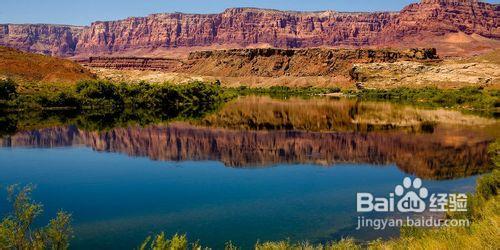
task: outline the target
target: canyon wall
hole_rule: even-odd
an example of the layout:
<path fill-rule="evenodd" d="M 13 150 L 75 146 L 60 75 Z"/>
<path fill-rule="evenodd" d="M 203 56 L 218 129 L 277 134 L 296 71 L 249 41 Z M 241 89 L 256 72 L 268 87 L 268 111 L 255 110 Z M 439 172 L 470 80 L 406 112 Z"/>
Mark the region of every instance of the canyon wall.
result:
<path fill-rule="evenodd" d="M 398 44 L 404 41 L 415 43 L 452 33 L 472 34 L 495 40 L 500 39 L 499 17 L 500 9 L 499 5 L 480 2 L 476 0 L 424 0 L 419 3 L 411 4 L 398 13 L 383 12 L 375 13 L 344 13 L 332 11 L 310 12 L 296 12 L 247 8 L 231 8 L 219 14 L 155 14 L 144 17 L 133 17 L 116 21 L 97 21 L 86 27 L 78 27 L 38 24 L 22 25 L 0 24 L 0 44 L 34 52 L 63 56 L 106 54 L 120 53 L 133 50 L 139 50 L 143 53 L 160 48 L 166 49 L 185 48 L 204 46 L 244 47 L 249 46 L 267 46 L 285 48 L 299 48 L 325 46 L 343 46 L 350 47 L 373 46 L 385 46 Z"/>
<path fill-rule="evenodd" d="M 402 10 L 394 22 L 390 22 L 385 27 L 380 38 L 381 42 L 396 41 L 406 37 L 415 36 L 423 38 L 439 35 L 444 35 L 451 32 L 463 32 L 467 34 L 477 34 L 489 38 L 500 39 L 500 21 L 499 17 L 500 9 L 500 5 L 487 3 L 476 0 L 423 0 L 419 4 L 411 4 Z"/>
<path fill-rule="evenodd" d="M 84 28 L 83 27 L 60 25 L 39 24 L 0 24 L 0 46 L 5 46 L 14 48 L 29 52 L 40 53 L 48 55 L 67 56 L 71 56 L 75 54 L 76 46 L 79 40 L 78 39 Z"/>

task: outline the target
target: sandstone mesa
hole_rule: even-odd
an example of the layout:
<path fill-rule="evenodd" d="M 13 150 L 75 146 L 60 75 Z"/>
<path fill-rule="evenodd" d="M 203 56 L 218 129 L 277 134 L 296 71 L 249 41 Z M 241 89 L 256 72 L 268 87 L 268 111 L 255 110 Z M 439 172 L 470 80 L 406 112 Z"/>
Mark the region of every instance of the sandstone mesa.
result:
<path fill-rule="evenodd" d="M 84 27 L 61 25 L 39 24 L 0 24 L 0 45 L 12 47 L 27 51 L 65 57 L 85 57 L 91 55 L 113 55 L 136 51 L 134 55 L 148 55 L 151 51 L 159 49 L 172 50 L 181 48 L 208 47 L 245 47 L 262 46 L 284 48 L 335 47 L 402 46 L 410 43 L 414 48 L 418 42 L 426 42 L 438 47 L 441 41 L 458 43 L 456 38 L 446 38 L 451 34 L 464 34 L 466 38 L 459 38 L 458 44 L 472 36 L 479 36 L 471 44 L 483 42 L 494 48 L 500 38 L 499 17 L 500 5 L 486 3 L 475 0 L 423 0 L 419 3 L 410 4 L 399 12 L 349 13 L 330 11 L 308 12 L 296 12 L 249 8 L 230 8 L 219 14 L 185 14 L 181 13 L 163 14 L 153 14 L 146 17 L 133 17 L 116 21 L 98 21 Z M 467 53 L 468 48 L 454 53 Z M 443 45 L 444 52 L 448 49 Z"/>

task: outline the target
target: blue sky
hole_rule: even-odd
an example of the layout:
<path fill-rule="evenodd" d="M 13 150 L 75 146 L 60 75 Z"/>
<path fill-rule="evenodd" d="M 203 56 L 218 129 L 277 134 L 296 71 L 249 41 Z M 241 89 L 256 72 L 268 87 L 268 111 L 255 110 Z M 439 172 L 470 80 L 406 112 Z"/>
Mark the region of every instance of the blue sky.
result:
<path fill-rule="evenodd" d="M 387 10 L 392 11 L 399 10 L 406 5 L 418 0 L 252 0 L 178 0 L 2 0 L 0 11 L 0 23 L 45 23 L 87 25 L 96 20 L 113 20 L 122 19 L 131 16 L 144 16 L 152 13 L 171 12 L 202 13 L 217 13 L 229 7 L 252 7 L 269 8 L 285 10 L 322 10 L 357 11 L 378 11 Z M 499 2 L 500 0 L 490 0 L 489 2 Z"/>

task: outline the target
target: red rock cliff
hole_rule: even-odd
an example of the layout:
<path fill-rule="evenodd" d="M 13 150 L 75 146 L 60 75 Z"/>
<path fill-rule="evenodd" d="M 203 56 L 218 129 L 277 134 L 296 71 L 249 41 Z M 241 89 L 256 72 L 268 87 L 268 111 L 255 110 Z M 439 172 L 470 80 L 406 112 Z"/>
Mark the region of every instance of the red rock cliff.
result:
<path fill-rule="evenodd" d="M 0 46 L 4 46 L 16 48 L 25 51 L 30 52 L 41 53 L 49 55 L 70 56 L 74 55 L 79 36 L 83 29 L 83 27 L 59 25 L 39 24 L 30 24 L 26 25 L 20 24 L 0 24 Z"/>
<path fill-rule="evenodd" d="M 422 0 L 421 3 L 409 5 L 402 10 L 396 19 L 385 27 L 382 33 L 381 42 L 415 36 L 424 38 L 434 36 L 444 35 L 451 32 L 463 32 L 467 34 L 477 34 L 489 38 L 500 39 L 500 21 L 499 17 L 500 9 L 500 5 L 494 5 L 474 0 Z"/>
<path fill-rule="evenodd" d="M 293 12 L 247 8 L 236 8 L 228 9 L 222 13 L 206 15 L 198 14 L 156 14 L 145 17 L 136 17 L 117 21 L 95 22 L 89 27 L 80 28 L 40 25 L 2 25 L 0 31 L 0 44 L 56 55 L 70 55 L 77 54 L 86 55 L 98 53 L 119 53 L 130 50 L 164 48 L 168 49 L 182 47 L 223 45 L 227 47 L 266 44 L 271 46 L 292 48 L 322 46 L 349 46 L 392 45 L 402 40 L 419 41 L 437 36 L 460 32 L 467 34 L 477 34 L 487 38 L 500 39 L 499 19 L 500 5 L 480 2 L 476 0 L 424 0 L 420 3 L 411 4 L 398 13 L 383 12 L 379 13 L 343 13 L 331 11 L 313 12 Z"/>

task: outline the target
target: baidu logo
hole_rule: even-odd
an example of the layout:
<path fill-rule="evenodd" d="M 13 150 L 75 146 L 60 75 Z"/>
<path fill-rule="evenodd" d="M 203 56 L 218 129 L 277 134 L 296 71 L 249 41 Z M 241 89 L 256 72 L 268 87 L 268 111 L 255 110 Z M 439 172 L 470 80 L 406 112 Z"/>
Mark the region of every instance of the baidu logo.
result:
<path fill-rule="evenodd" d="M 439 193 L 430 195 L 428 189 L 424 187 L 421 178 L 412 179 L 406 176 L 403 181 L 402 185 L 398 185 L 394 188 L 394 192 L 389 193 L 388 197 L 376 197 L 370 193 L 357 193 L 357 212 L 395 212 L 408 213 L 412 212 L 417 213 L 422 213 L 427 209 L 432 212 L 459 211 L 466 211 L 467 203 L 467 196 L 464 194 L 443 194 Z M 430 201 L 426 202 L 428 197 Z"/>
<path fill-rule="evenodd" d="M 399 200 L 397 204 L 397 208 L 399 212 L 421 212 L 425 211 L 426 207 L 426 203 L 423 199 L 427 198 L 428 194 L 428 190 L 424 187 L 422 187 L 422 182 L 420 178 L 417 178 L 412 181 L 410 178 L 406 177 L 403 182 L 403 186 L 399 185 L 395 187 L 395 194 L 401 198 Z M 412 187 L 415 190 L 411 190 Z"/>

